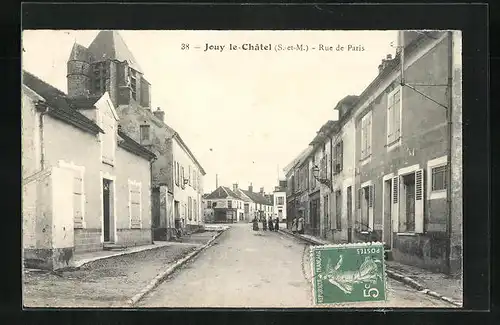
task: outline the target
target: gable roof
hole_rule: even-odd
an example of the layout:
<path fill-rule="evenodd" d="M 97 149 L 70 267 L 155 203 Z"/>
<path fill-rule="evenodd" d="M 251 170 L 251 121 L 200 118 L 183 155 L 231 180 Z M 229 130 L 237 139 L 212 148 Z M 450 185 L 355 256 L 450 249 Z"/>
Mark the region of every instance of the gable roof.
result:
<path fill-rule="evenodd" d="M 285 173 L 287 174 L 295 168 L 293 167 L 295 167 L 303 162 L 309 155 L 312 152 L 313 148 L 312 146 L 309 146 L 301 152 L 295 159 L 284 168 Z"/>
<path fill-rule="evenodd" d="M 128 151 L 146 159 L 149 160 L 156 158 L 156 155 L 152 152 L 131 138 L 122 131 L 119 129 L 117 133 L 119 137 L 118 142 L 118 146 L 119 146 Z"/>
<path fill-rule="evenodd" d="M 226 198 L 230 196 L 229 192 L 225 190 L 223 186 L 221 186 L 219 187 L 205 197 L 207 199 L 222 199 Z"/>
<path fill-rule="evenodd" d="M 96 61 L 100 61 L 108 59 L 114 59 L 122 62 L 127 61 L 130 67 L 139 72 L 143 73 L 141 68 L 119 33 L 114 30 L 103 30 L 105 31 L 100 31 L 88 48 L 93 57 Z"/>
<path fill-rule="evenodd" d="M 173 137 L 178 140 L 179 144 L 184 148 L 187 153 L 193 160 L 200 170 L 203 176 L 204 175 L 207 173 L 205 171 L 194 155 L 186 144 L 180 136 L 178 132 L 174 131 L 174 133 Z"/>
<path fill-rule="evenodd" d="M 71 107 L 70 103 L 66 94 L 60 90 L 47 83 L 36 76 L 24 70 L 22 72 L 22 81 L 24 85 L 33 91 L 44 99 L 44 102 L 39 102 L 38 105 L 41 108 L 47 109 L 47 114 L 53 117 L 87 132 L 95 134 L 104 132 L 95 122 Z"/>
<path fill-rule="evenodd" d="M 267 205 L 271 205 L 271 203 L 267 198 L 263 196 L 258 193 L 251 192 L 247 190 L 242 190 L 242 192 L 255 202 L 255 203 Z"/>

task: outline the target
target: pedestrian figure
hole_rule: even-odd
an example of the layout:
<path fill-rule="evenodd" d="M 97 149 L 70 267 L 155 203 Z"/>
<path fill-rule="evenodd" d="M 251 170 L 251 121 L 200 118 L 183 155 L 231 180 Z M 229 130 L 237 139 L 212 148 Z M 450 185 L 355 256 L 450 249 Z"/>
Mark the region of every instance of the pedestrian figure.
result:
<path fill-rule="evenodd" d="M 253 229 L 254 231 L 258 231 L 259 229 L 259 227 L 258 222 L 256 218 L 254 218 L 253 221 Z"/>
<path fill-rule="evenodd" d="M 297 218 L 294 218 L 292 222 L 292 233 L 295 234 L 297 233 Z"/>
<path fill-rule="evenodd" d="M 268 220 L 268 226 L 270 231 L 274 231 L 273 222 L 272 218 L 271 216 Z"/>
<path fill-rule="evenodd" d="M 267 222 L 265 218 L 262 218 L 262 220 L 263 230 L 265 230 L 266 232 L 267 228 Z"/>
<path fill-rule="evenodd" d="M 297 226 L 297 230 L 299 234 L 304 234 L 304 220 L 303 216 L 300 216 L 299 220 L 298 218 Z"/>
<path fill-rule="evenodd" d="M 275 224 L 274 231 L 278 231 L 279 229 L 279 218 L 276 218 L 275 220 Z"/>

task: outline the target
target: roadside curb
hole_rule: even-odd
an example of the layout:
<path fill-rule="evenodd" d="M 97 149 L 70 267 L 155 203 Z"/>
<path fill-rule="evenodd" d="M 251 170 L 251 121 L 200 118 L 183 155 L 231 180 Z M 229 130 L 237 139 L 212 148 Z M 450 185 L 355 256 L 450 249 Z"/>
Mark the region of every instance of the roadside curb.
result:
<path fill-rule="evenodd" d="M 220 231 L 210 239 L 207 243 L 200 247 L 196 249 L 192 252 L 176 261 L 169 267 L 164 271 L 159 274 L 143 289 L 137 294 L 130 299 L 128 301 L 129 306 L 132 307 L 146 295 L 150 292 L 157 286 L 166 278 L 173 273 L 173 272 L 207 248 L 221 235 L 229 228 L 227 228 Z"/>
<path fill-rule="evenodd" d="M 458 307 L 462 307 L 462 304 L 453 299 L 439 294 L 426 288 L 418 282 L 396 271 L 390 269 L 390 266 L 386 265 L 386 273 L 389 277 L 394 279 L 407 285 L 417 290 L 422 293 L 426 294 L 438 299 L 445 301 Z M 305 241 L 314 245 L 322 245 L 325 243 L 291 233 L 287 231 L 279 230 L 280 233 Z"/>

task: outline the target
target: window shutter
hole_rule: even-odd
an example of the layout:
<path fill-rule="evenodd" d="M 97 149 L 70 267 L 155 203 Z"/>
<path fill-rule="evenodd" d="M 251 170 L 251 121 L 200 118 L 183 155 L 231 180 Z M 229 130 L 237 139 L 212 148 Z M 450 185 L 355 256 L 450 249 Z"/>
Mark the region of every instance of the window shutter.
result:
<path fill-rule="evenodd" d="M 74 228 L 83 228 L 83 206 L 84 202 L 83 189 L 83 183 L 82 174 L 80 174 L 80 171 L 74 171 L 73 186 L 73 194 Z"/>
<path fill-rule="evenodd" d="M 402 103 L 401 101 L 402 95 L 402 89 L 400 89 L 399 91 L 398 89 L 395 99 L 394 108 L 394 118 L 393 125 L 394 140 L 397 140 L 400 136 L 401 135 L 400 130 L 400 111 Z"/>
<path fill-rule="evenodd" d="M 395 176 L 397 177 L 393 177 L 392 184 L 392 232 L 399 232 L 399 176 Z"/>
<path fill-rule="evenodd" d="M 370 229 L 368 230 L 373 231 L 374 229 L 374 207 L 373 209 L 374 203 L 374 185 L 370 185 L 368 188 L 369 192 L 368 212 L 368 216 L 369 220 L 368 221 L 369 225 L 368 225 Z"/>
<path fill-rule="evenodd" d="M 330 223 L 331 224 L 331 228 L 329 229 L 336 230 L 337 230 L 337 212 L 335 208 L 337 203 L 336 200 L 337 199 L 334 191 L 331 196 L 331 201 L 332 199 L 331 206 L 332 206 L 331 213 L 331 219 L 332 219 Z"/>
<path fill-rule="evenodd" d="M 358 191 L 357 200 L 356 198 L 357 214 L 357 226 L 354 228 L 361 229 L 362 229 L 361 224 L 362 220 L 361 211 L 361 205 L 363 193 L 363 189 L 359 187 Z"/>
<path fill-rule="evenodd" d="M 337 159 L 337 147 L 335 144 L 333 147 L 333 151 L 332 155 L 333 159 L 332 158 L 333 162 L 332 166 L 333 170 L 333 174 L 336 174 L 337 173 L 336 169 Z"/>
<path fill-rule="evenodd" d="M 340 170 L 343 170 L 343 141 L 340 142 L 340 147 L 339 162 L 338 162 L 340 165 Z"/>
<path fill-rule="evenodd" d="M 423 170 L 424 169 L 420 169 L 415 172 L 415 233 L 424 233 L 424 215 L 423 211 L 424 199 L 424 193 Z"/>
<path fill-rule="evenodd" d="M 130 187 L 130 212 L 131 228 L 140 228 L 141 226 L 140 214 L 141 206 L 140 188 L 139 185 L 131 184 Z"/>
<path fill-rule="evenodd" d="M 368 118 L 367 135 L 367 150 L 366 154 L 369 155 L 371 154 L 371 144 L 372 138 L 371 140 L 372 132 L 372 119 L 371 112 L 368 114 L 370 114 Z"/>

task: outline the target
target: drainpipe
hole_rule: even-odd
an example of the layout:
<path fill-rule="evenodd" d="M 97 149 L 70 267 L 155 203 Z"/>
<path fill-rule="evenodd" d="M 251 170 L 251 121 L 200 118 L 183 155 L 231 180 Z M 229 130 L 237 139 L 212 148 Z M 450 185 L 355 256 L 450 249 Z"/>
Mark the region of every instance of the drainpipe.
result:
<path fill-rule="evenodd" d="M 151 212 L 151 218 L 154 216 L 154 207 L 152 199 L 153 193 L 152 194 L 153 186 L 153 165 L 154 161 L 158 158 L 154 157 L 150 160 L 150 200 L 151 204 L 150 208 Z M 152 229 L 151 236 L 151 243 L 154 244 L 154 230 Z M 151 219 L 151 229 L 152 227 L 153 229 L 153 223 Z"/>
<path fill-rule="evenodd" d="M 44 147 L 44 143 L 43 120 L 44 116 L 49 110 L 49 109 L 48 105 L 44 102 L 39 101 L 36 105 L 37 110 L 40 111 L 38 124 L 39 128 L 38 133 L 39 131 L 40 149 L 40 170 L 44 170 L 45 166 Z"/>
<path fill-rule="evenodd" d="M 447 195 L 447 213 L 448 211 L 447 220 L 447 233 L 448 245 L 446 245 L 446 264 L 448 272 L 451 274 L 451 253 L 452 221 L 452 191 L 451 187 L 452 179 L 452 174 L 451 170 L 452 166 L 452 153 L 451 153 L 453 144 L 452 141 L 453 137 L 452 122 L 453 95 L 452 91 L 453 73 L 453 46 L 452 31 L 448 31 L 448 97 L 448 107 L 446 111 L 448 144 L 447 153 L 447 162 L 446 177 L 447 181 L 446 185 Z"/>

